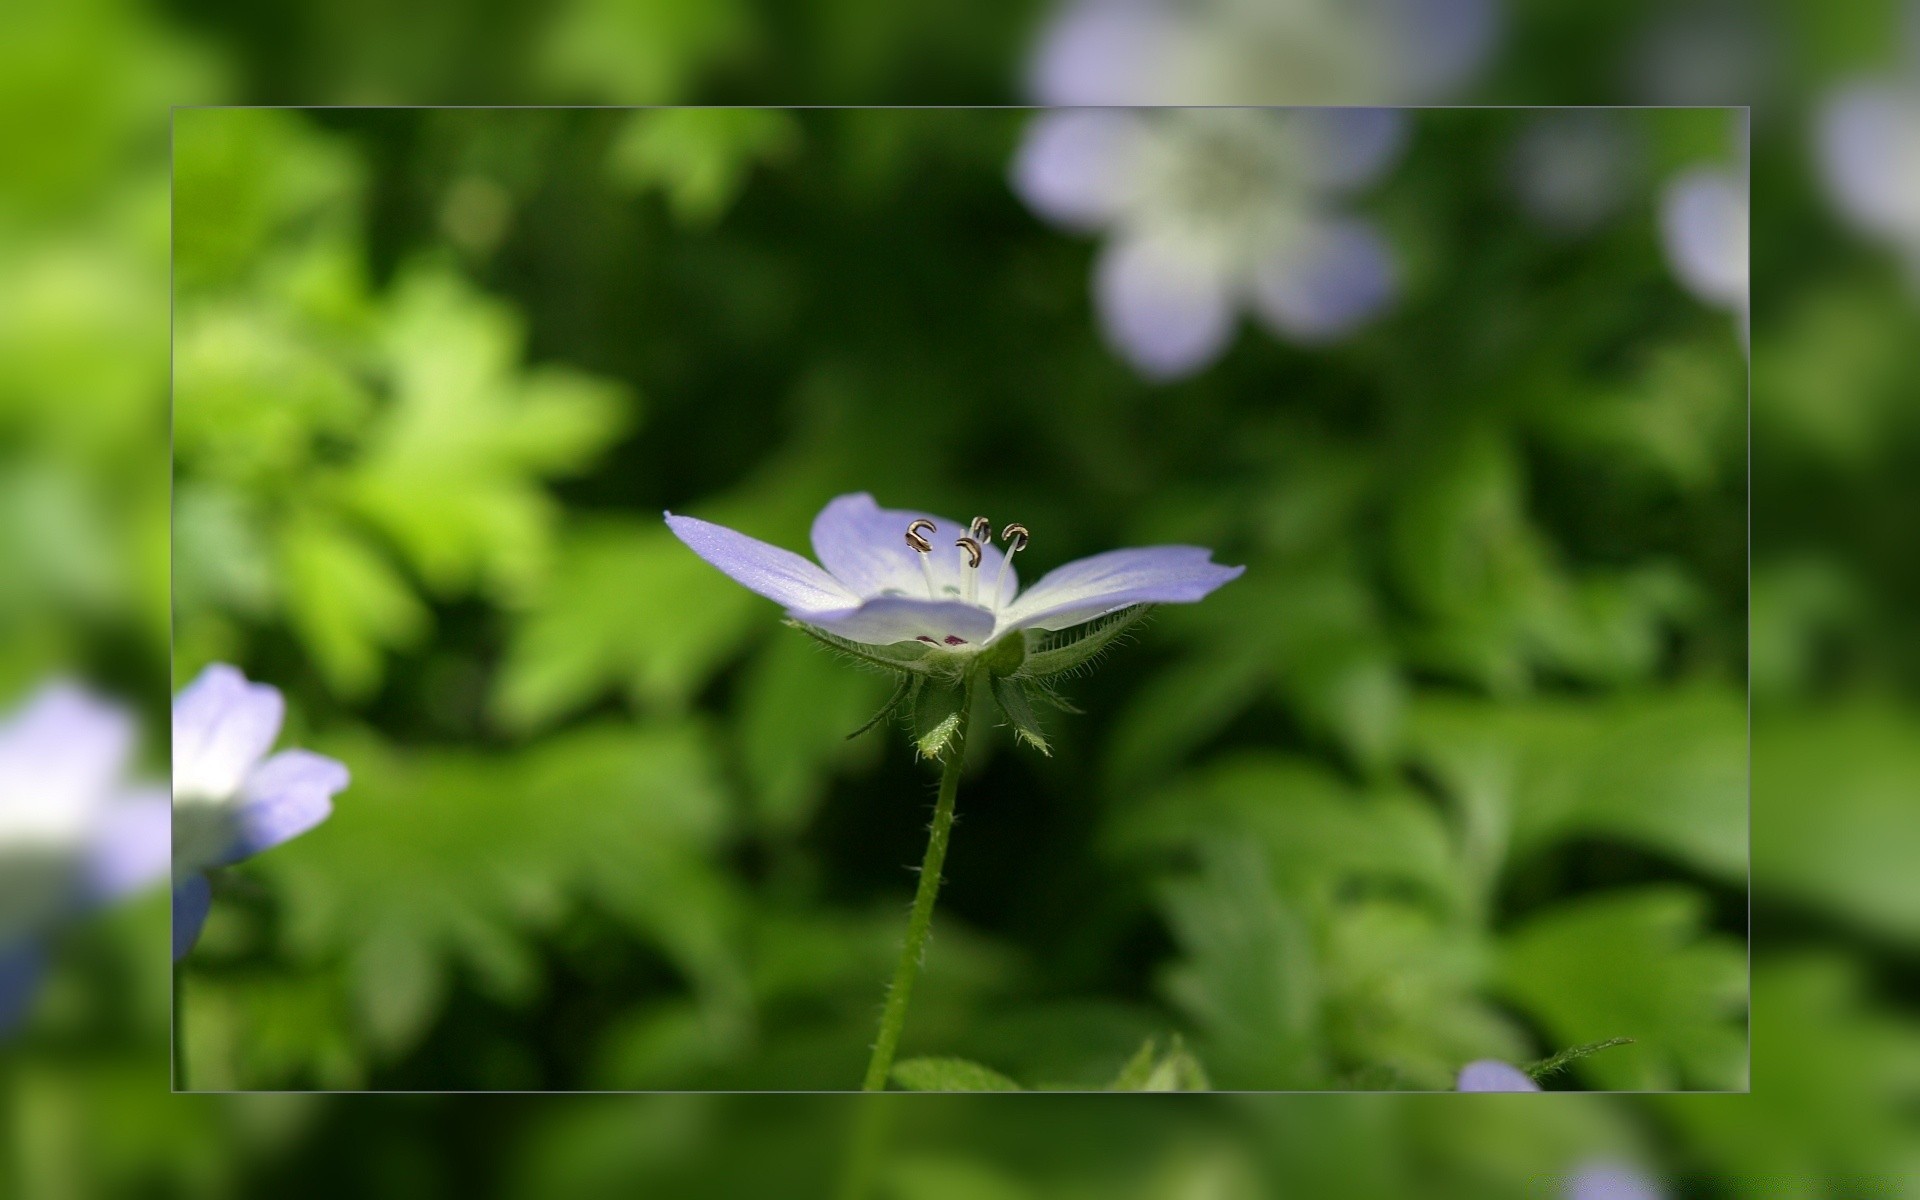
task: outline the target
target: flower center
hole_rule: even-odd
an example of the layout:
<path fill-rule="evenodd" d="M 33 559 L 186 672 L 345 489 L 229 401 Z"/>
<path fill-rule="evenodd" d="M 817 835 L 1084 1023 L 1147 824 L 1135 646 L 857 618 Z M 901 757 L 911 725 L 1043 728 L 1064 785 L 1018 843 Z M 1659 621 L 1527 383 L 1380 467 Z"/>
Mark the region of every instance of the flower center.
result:
<path fill-rule="evenodd" d="M 954 544 L 963 553 L 963 596 L 966 603 L 979 604 L 979 572 L 985 558 L 985 547 L 993 541 L 992 524 L 986 516 L 977 516 L 970 522 L 968 534 L 957 538 Z M 905 532 L 906 543 L 918 554 L 929 600 L 941 600 L 940 589 L 936 584 L 931 564 L 933 545 L 929 535 L 938 532 L 934 521 L 922 518 L 912 522 Z M 1002 589 L 1013 555 L 1025 549 L 1029 541 L 1028 529 L 1017 523 L 1010 523 L 1001 530 L 1000 538 L 1006 544 L 986 607 L 997 610 Z M 966 644 L 964 639 L 949 635 L 944 640 L 949 646 Z M 933 638 L 922 635 L 918 640 L 936 644 Z"/>

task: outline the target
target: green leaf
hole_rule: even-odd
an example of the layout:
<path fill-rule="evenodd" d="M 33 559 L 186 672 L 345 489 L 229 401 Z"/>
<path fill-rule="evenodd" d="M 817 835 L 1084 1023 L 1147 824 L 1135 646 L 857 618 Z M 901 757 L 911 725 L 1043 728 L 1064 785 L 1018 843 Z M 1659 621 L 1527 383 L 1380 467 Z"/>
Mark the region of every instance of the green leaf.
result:
<path fill-rule="evenodd" d="M 1268 754 L 1242 754 L 1185 776 L 1129 807 L 1107 828 L 1106 845 L 1123 854 L 1195 848 L 1224 835 L 1263 849 L 1281 885 L 1300 894 L 1349 890 L 1363 882 L 1400 887 L 1413 884 L 1438 905 L 1451 905 L 1461 898 L 1461 887 L 1447 830 L 1431 802 L 1406 789 L 1361 789 L 1313 761 Z"/>
<path fill-rule="evenodd" d="M 268 875 L 287 916 L 277 952 L 286 963 L 343 963 L 350 1007 L 365 1024 L 365 1045 L 383 1059 L 409 1051 L 438 1015 L 455 974 L 504 1003 L 526 1004 L 543 984 L 535 941 L 583 904 L 591 904 L 660 949 L 717 1012 L 740 1005 L 743 985 L 735 933 L 738 900 L 717 858 L 730 820 L 712 741 L 698 726 L 634 727 L 590 727 L 558 735 L 517 753 L 434 750 L 397 751 L 363 736 L 324 740 L 315 747 L 351 765 L 354 782 L 336 800 L 334 817 L 301 838 L 234 870 Z M 254 1078 L 246 1086 L 270 1086 L 275 1080 Z"/>
<path fill-rule="evenodd" d="M 962 1059 L 942 1057 L 921 1057 L 898 1062 L 892 1070 L 893 1080 L 909 1091 L 924 1092 L 1014 1092 L 1023 1090 L 1015 1082 L 985 1066 Z"/>
<path fill-rule="evenodd" d="M 1920 726 L 1908 710 L 1887 703 L 1857 702 L 1826 711 L 1769 709 L 1756 718 L 1753 836 L 1756 874 L 1770 891 L 1800 900 L 1910 946 L 1920 943 L 1920 831 L 1913 820 L 1916 777 L 1920 779 Z"/>
<path fill-rule="evenodd" d="M 1160 1055 L 1156 1039 L 1149 1037 L 1106 1090 L 1119 1092 L 1189 1092 L 1211 1090 L 1205 1069 L 1186 1048 L 1180 1036 L 1176 1034 L 1171 1037 L 1166 1053 Z"/>
<path fill-rule="evenodd" d="M 1668 692 L 1625 696 L 1599 703 L 1538 700 L 1511 706 L 1429 697 L 1416 706 L 1413 758 L 1435 774 L 1461 804 L 1507 826 L 1486 832 L 1489 840 L 1510 839 L 1510 855 L 1516 858 L 1575 835 L 1617 837 L 1674 855 L 1724 879 L 1744 881 L 1747 867 L 1747 744 L 1745 706 L 1739 694 L 1705 685 Z"/>
<path fill-rule="evenodd" d="M 279 544 L 284 600 L 291 626 L 335 692 L 355 698 L 368 694 L 382 677 L 384 652 L 411 644 L 427 630 L 429 614 L 397 571 L 374 549 L 342 525 L 319 517 L 301 517 L 281 530 Z"/>
<path fill-rule="evenodd" d="M 1324 1034 L 1320 1016 L 1321 985 L 1310 932 L 1300 911 L 1277 894 L 1260 851 L 1240 843 L 1224 842 L 1207 847 L 1199 874 L 1163 886 L 1163 907 L 1183 960 L 1164 977 L 1164 990 L 1203 1030 L 1207 1055 L 1226 1087 L 1262 1089 L 1321 1086 L 1324 1081 Z"/>
<path fill-rule="evenodd" d="M 1676 886 L 1650 886 L 1577 901 L 1534 917 L 1505 938 L 1497 973 L 1502 990 L 1540 1022 L 1556 1042 L 1583 1043 L 1619 1036 L 1632 1037 L 1635 1043 L 1580 1062 L 1578 1073 L 1609 1089 L 1673 1090 L 1681 1088 L 1736 1089 L 1746 1087 L 1746 953 L 1739 941 L 1704 931 L 1705 900 L 1696 892 Z"/>
<path fill-rule="evenodd" d="M 663 108 L 633 113 L 616 136 L 608 164 L 615 179 L 639 192 L 657 188 L 665 194 L 676 218 L 684 225 L 707 225 L 719 220 L 738 198 L 754 165 L 788 156 L 799 141 L 799 128 L 791 116 L 778 110 L 746 108 Z"/>
<path fill-rule="evenodd" d="M 524 596 L 544 578 L 549 562 L 557 512 L 542 480 L 584 467 L 631 419 L 631 400 L 623 387 L 561 367 L 522 370 L 523 333 L 518 315 L 439 269 L 415 267 L 396 284 L 382 328 L 392 401 L 371 430 L 344 483 L 349 503 L 392 538 L 431 588 L 446 595 L 483 586 L 510 600 Z"/>
<path fill-rule="evenodd" d="M 756 817 L 767 829 L 794 831 L 807 821 L 824 794 L 835 769 L 850 761 L 871 760 L 878 747 L 848 745 L 847 731 L 878 703 L 886 680 L 869 671 L 850 668 L 806 639 L 783 634 L 768 638 L 753 657 L 742 680 L 736 728 L 740 759 Z M 912 677 L 901 676 L 889 706 L 871 719 L 876 724 L 907 698 Z"/>
<path fill-rule="evenodd" d="M 619 687 L 643 710 L 680 711 L 740 647 L 765 609 L 761 601 L 701 561 L 663 527 L 652 522 L 584 521 L 562 544 L 553 577 L 514 621 L 491 703 L 494 714 L 509 728 L 526 731 L 545 725 Z"/>

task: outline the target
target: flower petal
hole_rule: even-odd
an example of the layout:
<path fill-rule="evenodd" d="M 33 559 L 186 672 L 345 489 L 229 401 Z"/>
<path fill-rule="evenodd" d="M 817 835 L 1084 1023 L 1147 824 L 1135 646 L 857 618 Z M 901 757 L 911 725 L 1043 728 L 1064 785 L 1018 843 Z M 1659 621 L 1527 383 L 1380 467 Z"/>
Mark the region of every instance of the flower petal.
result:
<path fill-rule="evenodd" d="M 810 533 L 815 554 L 835 579 L 863 600 L 898 594 L 913 600 L 928 600 L 928 571 L 932 575 L 934 591 L 938 598 L 963 603 L 969 574 L 981 603 L 988 604 L 995 579 L 1000 580 L 1000 595 L 1009 602 L 1017 590 L 1017 575 L 1010 565 L 1002 576 L 1003 550 L 991 542 L 984 544 L 979 568 L 964 566 L 962 552 L 954 542 L 969 528 L 961 522 L 917 511 L 880 508 L 870 494 L 860 493 L 836 497 L 818 514 Z M 905 539 L 906 530 L 914 521 L 925 519 L 936 525 L 925 567 Z M 818 612 L 830 606 L 813 605 Z"/>
<path fill-rule="evenodd" d="M 4 1037 L 26 1017 L 43 971 L 43 952 L 35 943 L 23 942 L 0 951 L 0 1037 Z"/>
<path fill-rule="evenodd" d="M 350 778 L 347 768 L 337 761 L 310 751 L 296 749 L 280 752 L 250 774 L 245 783 L 236 815 L 237 834 L 220 865 L 235 862 L 285 842 L 309 830 L 327 818 L 332 810 L 331 797 L 347 786 Z"/>
<path fill-rule="evenodd" d="M 1197 601 L 1243 573 L 1246 568 L 1212 563 L 1209 549 L 1189 546 L 1159 546 L 1110 551 L 1067 564 L 1045 575 L 1004 612 L 996 635 L 1021 628 L 1060 629 L 1087 622 L 1105 613 L 1142 603 L 1176 603 Z"/>
<path fill-rule="evenodd" d="M 1131 112 L 1102 109 L 1069 109 L 1041 113 L 1028 126 L 1011 168 L 1011 187 L 1037 214 L 1057 224 L 1075 229 L 1092 229 L 1107 223 L 1124 207 L 1133 181 L 1143 131 L 1138 117 Z"/>
<path fill-rule="evenodd" d="M 134 723 L 130 713 L 72 683 L 61 681 L 46 685 L 0 726 L 0 842 L 70 847 L 93 830 L 102 808 L 111 802 L 134 740 Z"/>
<path fill-rule="evenodd" d="M 1568 1181 L 1564 1194 L 1567 1200 L 1662 1200 L 1665 1192 L 1648 1174 L 1629 1165 L 1602 1161 L 1584 1163 Z"/>
<path fill-rule="evenodd" d="M 1395 26 L 1390 37 L 1394 44 L 1395 81 L 1408 100 L 1424 100 L 1451 92 L 1466 82 L 1488 58 L 1503 32 L 1503 12 L 1496 0 L 1399 0 L 1389 9 Z"/>
<path fill-rule="evenodd" d="M 1536 1092 L 1541 1090 L 1536 1082 L 1516 1067 L 1498 1060 L 1478 1060 L 1465 1065 L 1459 1073 L 1456 1088 L 1458 1092 Z"/>
<path fill-rule="evenodd" d="M 666 522 L 674 534 L 698 555 L 747 588 L 792 610 L 836 610 L 855 606 L 860 598 L 819 566 L 797 554 L 700 519 L 666 513 Z"/>
<path fill-rule="evenodd" d="M 1191 375 L 1215 360 L 1225 348 L 1234 329 L 1235 312 L 1231 284 L 1224 266 L 1215 257 L 1166 239 L 1137 237 L 1112 241 L 1102 249 L 1095 268 L 1095 299 L 1108 342 L 1148 380 L 1165 382 Z"/>
<path fill-rule="evenodd" d="M 1166 5 L 1155 0 L 1079 0 L 1066 6 L 1042 33 L 1027 72 L 1027 89 L 1042 104 L 1056 106 L 1095 106 L 1163 103 L 1167 61 L 1187 39 L 1184 25 Z"/>
<path fill-rule="evenodd" d="M 960 602 L 923 600 L 910 597 L 879 597 L 851 609 L 810 613 L 795 611 L 790 614 L 795 619 L 847 639 L 871 645 L 886 645 L 925 638 L 941 645 L 981 644 L 989 640 L 995 631 L 995 615 L 986 608 Z"/>
<path fill-rule="evenodd" d="M 1327 343 L 1350 332 L 1384 309 L 1397 293 L 1397 278 L 1390 250 L 1370 224 L 1356 217 L 1321 221 L 1284 251 L 1267 257 L 1256 269 L 1253 294 L 1256 309 L 1275 333 L 1300 343 Z"/>
<path fill-rule="evenodd" d="M 167 873 L 170 850 L 172 808 L 166 793 L 157 789 L 128 795 L 102 813 L 86 861 L 82 882 L 85 899 L 93 903 L 110 903 L 156 884 Z"/>
<path fill-rule="evenodd" d="M 1920 107 L 1920 93 L 1903 93 L 1888 84 L 1858 83 L 1840 90 L 1821 107 L 1818 148 L 1824 182 L 1835 204 L 1849 221 L 1869 233 L 1911 238 L 1920 237 Z"/>
<path fill-rule="evenodd" d="M 175 883 L 173 891 L 172 920 L 172 940 L 174 961 L 178 962 L 186 957 L 197 942 L 211 907 L 211 885 L 205 874 L 195 873 Z"/>
<path fill-rule="evenodd" d="M 175 700 L 173 708 L 173 777 L 175 794 L 223 799 L 236 793 L 247 772 L 266 754 L 279 732 L 285 710 L 282 694 L 270 685 L 250 683 L 238 669 L 221 663 L 207 667 Z"/>
<path fill-rule="evenodd" d="M 1405 113 L 1391 108 L 1320 108 L 1289 110 L 1292 126 L 1302 145 L 1302 164 L 1313 180 L 1324 188 L 1343 191 L 1357 189 L 1376 181 L 1398 161 L 1407 144 L 1410 126 Z"/>
<path fill-rule="evenodd" d="M 1747 302 L 1749 213 L 1746 181 L 1729 168 L 1697 167 L 1685 172 L 1668 185 L 1661 203 L 1661 230 L 1670 265 L 1685 287 L 1706 303 L 1741 312 Z"/>

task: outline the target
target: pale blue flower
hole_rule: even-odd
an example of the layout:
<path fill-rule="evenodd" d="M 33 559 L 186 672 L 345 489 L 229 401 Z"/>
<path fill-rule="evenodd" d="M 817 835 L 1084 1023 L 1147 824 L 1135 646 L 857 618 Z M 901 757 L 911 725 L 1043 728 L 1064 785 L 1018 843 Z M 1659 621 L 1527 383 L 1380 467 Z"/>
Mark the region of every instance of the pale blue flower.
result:
<path fill-rule="evenodd" d="M 1908 9 L 1906 74 L 1902 77 L 1859 78 L 1840 87 L 1821 104 L 1817 125 L 1817 149 L 1823 182 L 1839 214 L 1857 231 L 1888 246 L 1899 257 L 1914 287 L 1920 292 L 1920 3 Z"/>
<path fill-rule="evenodd" d="M 1091 663 L 1152 604 L 1196 602 L 1245 570 L 1213 563 L 1208 549 L 1190 546 L 1164 546 L 1108 551 L 1057 568 L 1023 591 L 1010 560 L 1028 545 L 1029 531 L 1015 523 L 1002 528 L 998 544 L 985 516 L 965 524 L 911 510 L 882 510 L 870 494 L 838 496 L 815 519 L 811 538 L 819 563 L 707 521 L 668 513 L 667 524 L 691 549 L 737 582 L 784 606 L 791 623 L 848 656 L 895 675 L 898 686 L 889 702 L 860 732 L 903 709 L 911 715 L 917 752 L 930 759 L 943 759 L 959 744 L 971 697 L 989 692 L 1019 741 L 1047 754 L 1051 751 L 1034 711 L 1041 704 L 1076 711 L 1052 691 L 1049 681 Z"/>
<path fill-rule="evenodd" d="M 1470 1062 L 1459 1071 L 1455 1090 L 1462 1092 L 1541 1092 L 1538 1084 L 1522 1070 L 1505 1062 L 1490 1059 Z"/>
<path fill-rule="evenodd" d="M 0 725 L 0 1033 L 24 1017 L 44 963 L 44 940 L 64 921 L 157 883 L 166 871 L 167 805 L 160 789 L 130 787 L 124 776 L 135 738 L 134 718 L 122 708 L 68 681 L 46 685 Z"/>
<path fill-rule="evenodd" d="M 196 942 L 212 902 L 208 869 L 230 865 L 313 829 L 332 812 L 332 796 L 347 786 L 350 774 L 341 762 L 304 750 L 286 750 L 267 758 L 284 716 L 284 697 L 271 685 L 252 683 L 235 667 L 215 663 L 177 696 L 173 708 L 173 939 L 175 959 L 183 958 Z"/>
<path fill-rule="evenodd" d="M 1567 1179 L 1564 1194 L 1567 1200 L 1663 1200 L 1665 1193 L 1654 1179 L 1638 1168 L 1628 1164 L 1595 1159 L 1582 1165 Z"/>
<path fill-rule="evenodd" d="M 780 604 L 793 620 L 853 643 L 874 646 L 919 642 L 959 657 L 980 653 L 1022 631 L 1061 631 L 1134 606 L 1198 601 L 1245 570 L 1213 563 L 1208 549 L 1174 545 L 1109 551 L 1060 566 L 1022 591 L 1008 551 L 1018 553 L 1030 535 L 1015 525 L 1013 537 L 996 544 L 989 528 L 916 511 L 881 509 L 870 494 L 840 495 L 825 506 L 813 523 L 811 540 L 819 565 L 800 555 L 697 518 L 666 513 L 669 528 L 696 553 L 743 586 Z"/>
<path fill-rule="evenodd" d="M 1341 338 L 1380 314 L 1398 294 L 1398 275 L 1392 252 L 1373 223 L 1346 210 L 1352 196 L 1388 171 L 1403 151 L 1407 127 L 1404 115 L 1386 109 L 1272 110 L 1246 109 L 1152 110 L 1078 109 L 1043 113 L 1030 124 L 1010 170 L 1012 187 L 1039 216 L 1071 230 L 1103 233 L 1107 239 L 1094 264 L 1093 292 L 1100 325 L 1111 346 L 1146 378 L 1162 382 L 1190 375 L 1217 359 L 1231 341 L 1242 312 L 1249 311 L 1276 335 L 1296 343 L 1317 344 Z"/>
<path fill-rule="evenodd" d="M 1027 87 L 1037 101 L 1054 106 L 1309 105 L 1422 103 L 1439 99 L 1464 84 L 1488 57 L 1503 25 L 1500 5 L 1487 0 L 1069 0 L 1043 28 L 1027 67 Z"/>
<path fill-rule="evenodd" d="M 1750 267 L 1749 258 L 1750 214 L 1748 132 L 1744 114 L 1739 114 L 1734 123 L 1735 161 L 1724 164 L 1700 164 L 1687 168 L 1667 184 L 1662 197 L 1660 219 L 1663 244 L 1671 268 L 1681 284 L 1703 302 L 1734 314 L 1744 342 L 1748 328 Z"/>
<path fill-rule="evenodd" d="M 1618 213 L 1641 179 L 1643 150 L 1635 127 L 1620 113 L 1608 110 L 1556 110 L 1532 116 L 1515 140 L 1510 160 L 1510 178 L 1518 203 L 1531 219 L 1553 233 L 1570 236 L 1590 233 Z"/>

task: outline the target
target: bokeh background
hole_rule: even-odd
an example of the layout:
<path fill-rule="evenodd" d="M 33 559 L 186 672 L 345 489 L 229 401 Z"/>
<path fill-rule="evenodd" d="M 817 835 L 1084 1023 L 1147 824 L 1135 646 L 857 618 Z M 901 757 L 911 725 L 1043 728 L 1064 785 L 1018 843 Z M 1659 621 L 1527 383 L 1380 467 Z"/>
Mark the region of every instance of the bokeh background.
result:
<path fill-rule="evenodd" d="M 1589 1059 L 1567 1085 L 1728 1086 L 1745 906 L 1723 825 L 1725 774 L 1659 775 L 1741 710 L 1741 403 L 1698 409 L 1741 375 L 1739 325 L 1664 239 L 1668 186 L 1693 166 L 1739 166 L 1723 121 L 1635 119 L 1584 144 L 1635 145 L 1602 217 L 1528 217 L 1530 120 L 1433 114 L 1355 207 L 1384 229 L 1404 286 L 1376 321 L 1310 349 L 1247 322 L 1217 360 L 1178 384 L 1150 384 L 1102 334 L 1087 278 L 1101 239 L 1051 228 L 1007 183 L 1025 117 L 699 122 L 542 116 L 507 143 L 470 116 L 284 113 L 209 132 L 203 174 L 248 203 L 198 231 L 201 275 L 178 278 L 177 349 L 232 411 L 181 438 L 176 552 L 182 664 L 230 655 L 291 692 L 298 738 L 348 757 L 361 777 L 328 827 L 249 866 L 218 912 L 191 977 L 205 1069 L 252 1082 L 558 1086 L 834 1066 L 862 1044 L 916 848 L 925 783 L 895 742 L 838 743 L 863 681 L 801 654 L 742 598 L 652 614 L 657 597 L 700 589 L 645 518 L 665 500 L 790 541 L 822 495 L 857 486 L 1026 519 L 1066 557 L 1109 544 L 1181 535 L 1283 570 L 1244 603 L 1291 610 L 1298 644 L 1238 642 L 1224 613 L 1169 614 L 1080 692 L 1054 761 L 995 754 L 971 785 L 916 1039 L 997 1063 L 1025 1083 L 1092 1082 L 1147 1036 L 1181 1028 L 1222 1086 L 1240 1069 L 1299 1074 L 1297 1086 L 1425 1086 L 1460 1053 L 1554 1049 L 1638 972 L 1679 970 L 1630 989 L 1654 1040 Z M 1902 68 L 1898 10 L 1555 9 L 1506 5 L 1476 53 L 1410 91 L 1378 32 L 1304 25 L 1292 59 L 1242 81 L 1252 101 L 1755 102 L 1755 368 L 1753 1097 L 1311 1097 L 895 1102 L 869 1165 L 895 1195 L 1524 1194 L 1593 1155 L 1625 1158 L 1700 1194 L 1835 1193 L 1915 1166 L 1912 835 L 1911 471 L 1913 298 L 1888 206 L 1852 204 L 1817 115 L 1837 88 Z M 64 672 L 120 696 L 148 719 L 147 777 L 162 775 L 167 679 L 167 102 L 224 101 L 1038 99 L 1059 13 L 827 8 L 804 20 L 736 6 L 576 5 L 536 15 L 66 6 L 9 13 L 12 103 L 62 119 L 9 123 L 4 351 L 10 695 Z M 62 930 L 56 968 L 5 1054 L 9 1163 L 25 1195 L 338 1189 L 405 1195 L 828 1192 L 859 1108 L 848 1098 L 380 1099 L 167 1097 L 165 906 L 156 896 Z M 449 376 L 485 394 L 492 419 L 441 445 L 397 416 L 430 409 Z M 1246 940 L 1267 938 L 1320 968 L 1304 996 L 1247 972 Z M 1230 768 L 1281 772 L 1311 818 L 1250 809 Z M 299 383 L 273 428 L 247 429 L 239 400 L 263 378 Z M 231 576 L 205 547 L 268 534 L 267 570 Z M 360 943 L 379 882 L 430 899 Z M 431 476 L 459 503 L 421 513 L 381 490 Z M 790 279 L 825 260 L 861 288 L 795 298 Z M 848 239 L 839 257 L 781 234 L 798 210 Z M 1019 252 L 997 264 L 944 241 L 956 220 Z M 1475 864 L 1457 833 L 1526 812 Z M 1261 868 L 1231 847 L 1299 848 L 1337 848 Z M 822 726 L 763 758 L 797 707 Z M 1067 799 L 1042 813 L 985 807 L 1021 794 Z M 1569 979 L 1564 947 L 1616 969 Z M 783 978 L 752 946 L 800 947 Z M 1674 947 L 1651 960 L 1618 950 L 1622 937 Z M 674 593 L 624 582 L 682 569 Z M 1140 101 L 1209 100 L 1173 85 Z"/>

